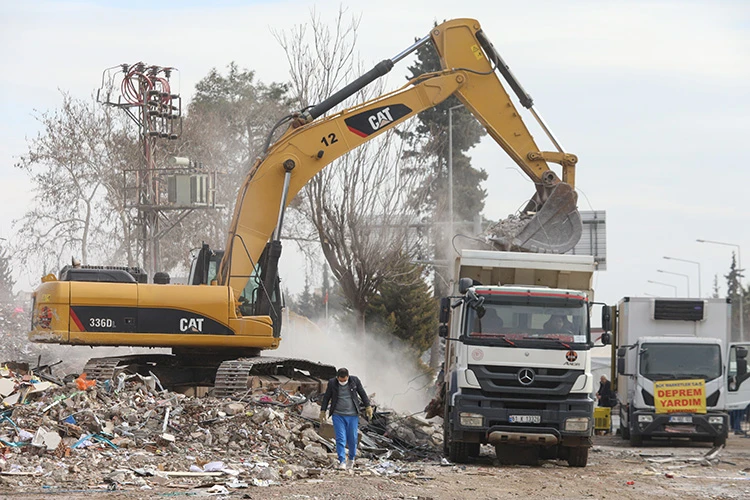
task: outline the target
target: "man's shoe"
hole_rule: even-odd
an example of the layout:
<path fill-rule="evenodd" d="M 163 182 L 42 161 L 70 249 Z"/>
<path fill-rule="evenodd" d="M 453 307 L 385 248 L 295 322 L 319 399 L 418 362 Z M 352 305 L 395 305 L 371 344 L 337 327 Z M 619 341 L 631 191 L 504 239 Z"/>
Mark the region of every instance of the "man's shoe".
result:
<path fill-rule="evenodd" d="M 354 460 L 352 459 L 347 459 L 346 464 L 346 468 L 349 469 L 353 469 L 354 465 Z"/>
<path fill-rule="evenodd" d="M 344 462 L 340 462 L 337 467 L 337 469 L 344 470 L 348 469 L 347 468 L 347 464 Z"/>

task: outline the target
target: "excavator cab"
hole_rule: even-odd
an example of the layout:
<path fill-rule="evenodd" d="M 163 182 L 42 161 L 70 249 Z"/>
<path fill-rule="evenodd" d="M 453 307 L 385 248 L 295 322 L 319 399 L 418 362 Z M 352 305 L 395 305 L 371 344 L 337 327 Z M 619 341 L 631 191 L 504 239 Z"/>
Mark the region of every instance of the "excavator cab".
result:
<path fill-rule="evenodd" d="M 275 285 L 270 292 L 270 300 L 260 300 L 260 294 L 266 294 L 263 284 L 263 263 L 267 261 L 265 250 L 261 255 L 260 264 L 256 265 L 239 298 L 239 313 L 243 316 L 269 315 L 273 321 L 274 336 L 280 338 L 282 317 L 281 310 L 284 306 L 282 294 L 280 288 L 280 279 L 276 276 Z M 204 243 L 192 263 L 188 282 L 192 285 L 209 285 L 216 280 L 221 260 L 224 255 L 224 250 L 211 250 L 209 245 Z"/>

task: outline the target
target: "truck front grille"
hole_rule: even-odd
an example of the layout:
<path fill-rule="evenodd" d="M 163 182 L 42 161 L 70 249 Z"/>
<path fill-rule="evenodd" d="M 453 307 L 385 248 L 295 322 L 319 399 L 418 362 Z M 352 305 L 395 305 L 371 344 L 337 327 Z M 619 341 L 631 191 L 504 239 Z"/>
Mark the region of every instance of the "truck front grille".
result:
<path fill-rule="evenodd" d="M 481 387 L 483 393 L 496 395 L 500 394 L 515 395 L 555 396 L 564 397 L 568 395 L 579 376 L 583 374 L 582 370 L 496 366 L 478 365 L 469 365 L 470 369 L 474 372 Z"/>

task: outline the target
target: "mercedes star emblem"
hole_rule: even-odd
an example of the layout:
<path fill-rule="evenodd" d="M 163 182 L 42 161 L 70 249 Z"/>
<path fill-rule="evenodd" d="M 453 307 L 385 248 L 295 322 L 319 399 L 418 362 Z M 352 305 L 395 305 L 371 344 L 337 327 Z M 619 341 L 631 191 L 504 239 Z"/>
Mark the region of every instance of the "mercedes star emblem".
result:
<path fill-rule="evenodd" d="M 521 385 L 528 386 L 533 383 L 535 377 L 535 373 L 533 369 L 529 368 L 524 368 L 519 371 L 517 377 Z"/>

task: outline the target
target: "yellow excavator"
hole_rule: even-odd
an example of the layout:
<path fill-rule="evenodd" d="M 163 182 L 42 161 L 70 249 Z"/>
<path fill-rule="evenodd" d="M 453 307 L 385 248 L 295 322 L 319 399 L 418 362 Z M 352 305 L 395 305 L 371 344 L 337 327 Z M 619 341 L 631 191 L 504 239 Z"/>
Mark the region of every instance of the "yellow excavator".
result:
<path fill-rule="evenodd" d="M 436 26 L 427 35 L 391 59 L 387 59 L 322 102 L 279 121 L 274 130 L 287 128 L 272 145 L 270 133 L 265 153 L 254 164 L 240 188 L 224 251 L 214 251 L 204 245 L 193 264 L 188 285 L 139 282 L 129 268 L 82 266 L 63 268 L 58 277 L 47 274 L 33 296 L 31 341 L 72 345 L 170 347 L 172 355 L 138 355 L 90 359 L 84 369 L 90 378 L 113 379 L 122 371 L 156 375 L 164 387 L 213 386 L 217 396 L 248 389 L 262 377 L 314 385 L 336 373 L 333 367 L 309 361 L 259 356 L 260 352 L 280 346 L 282 298 L 279 287 L 278 264 L 281 253 L 280 235 L 286 206 L 307 182 L 331 162 L 398 124 L 454 95 L 483 125 L 489 134 L 532 180 L 537 189 L 524 212 L 524 225 L 487 238 L 499 249 L 563 253 L 576 244 L 582 231 L 574 185 L 575 155 L 565 153 L 533 107 L 533 103 L 474 19 L 455 19 Z M 397 90 L 328 116 L 323 115 L 370 83 L 389 72 L 395 63 L 430 41 L 438 53 L 443 70 L 419 75 Z M 558 151 L 548 152 L 539 150 L 497 75 L 503 76 L 524 107 L 529 108 Z M 561 165 L 562 180 L 550 169 L 548 162 Z"/>

